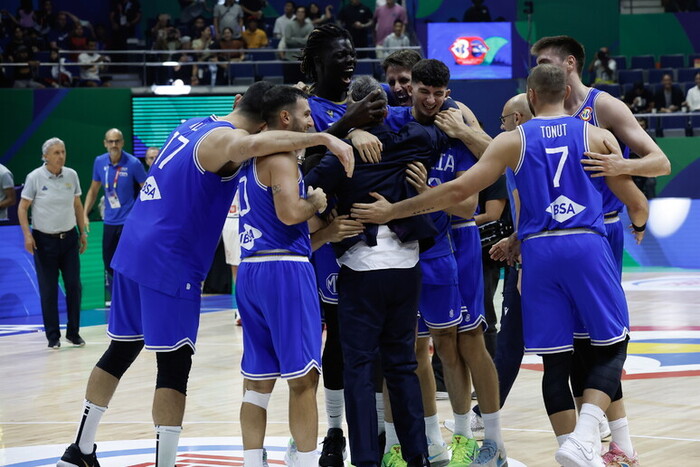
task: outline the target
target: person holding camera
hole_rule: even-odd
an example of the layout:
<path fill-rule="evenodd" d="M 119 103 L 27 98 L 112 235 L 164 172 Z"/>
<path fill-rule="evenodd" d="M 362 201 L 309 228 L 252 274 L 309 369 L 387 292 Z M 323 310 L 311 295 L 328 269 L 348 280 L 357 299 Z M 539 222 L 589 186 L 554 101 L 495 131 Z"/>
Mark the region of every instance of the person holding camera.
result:
<path fill-rule="evenodd" d="M 596 74 L 594 84 L 611 84 L 616 82 L 616 69 L 617 65 L 615 61 L 610 57 L 608 47 L 601 47 L 596 54 L 595 59 L 589 66 L 589 72 L 595 71 Z"/>

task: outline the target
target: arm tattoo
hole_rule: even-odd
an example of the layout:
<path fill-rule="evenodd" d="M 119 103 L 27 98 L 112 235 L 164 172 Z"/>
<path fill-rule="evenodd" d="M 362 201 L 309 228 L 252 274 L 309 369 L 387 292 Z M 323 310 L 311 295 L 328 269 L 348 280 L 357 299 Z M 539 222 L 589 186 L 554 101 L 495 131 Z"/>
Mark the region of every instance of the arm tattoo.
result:
<path fill-rule="evenodd" d="M 418 215 L 419 215 L 430 212 L 435 208 L 432 207 L 427 207 L 429 208 L 420 209 L 413 211 L 411 215 L 413 216 Z"/>
<path fill-rule="evenodd" d="M 270 188 L 272 189 L 273 196 L 281 192 L 281 186 L 279 185 L 274 185 Z"/>

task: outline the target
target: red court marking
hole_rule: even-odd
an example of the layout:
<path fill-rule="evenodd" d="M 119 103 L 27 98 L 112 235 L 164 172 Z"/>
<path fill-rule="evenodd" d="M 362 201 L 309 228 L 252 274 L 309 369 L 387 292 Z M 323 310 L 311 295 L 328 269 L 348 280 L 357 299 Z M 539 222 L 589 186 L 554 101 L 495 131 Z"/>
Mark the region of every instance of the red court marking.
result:
<path fill-rule="evenodd" d="M 658 372 L 654 372 L 639 374 L 633 374 L 629 375 L 623 372 L 622 380 L 651 379 L 677 377 L 700 376 L 700 370 L 690 370 L 686 371 Z M 522 364 L 520 368 L 536 371 L 543 371 L 543 364 Z"/>
<path fill-rule="evenodd" d="M 176 462 L 178 467 L 195 466 L 243 466 L 243 457 L 234 456 L 227 456 L 191 453 L 178 454 Z M 155 466 L 155 463 L 151 462 L 135 464 L 128 467 L 151 467 Z M 285 465 L 284 461 L 279 460 L 267 459 L 268 464 Z"/>

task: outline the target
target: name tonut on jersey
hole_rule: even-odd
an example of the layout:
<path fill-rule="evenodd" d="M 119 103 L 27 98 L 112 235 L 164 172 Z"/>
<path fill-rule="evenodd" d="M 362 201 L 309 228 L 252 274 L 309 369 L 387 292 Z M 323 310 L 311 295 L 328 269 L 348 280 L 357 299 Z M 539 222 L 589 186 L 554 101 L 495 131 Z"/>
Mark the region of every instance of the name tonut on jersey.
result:
<path fill-rule="evenodd" d="M 547 138 L 555 138 L 564 136 L 568 135 L 566 130 L 567 124 L 565 123 L 562 124 L 543 126 L 540 127 L 542 132 L 542 137 Z"/>

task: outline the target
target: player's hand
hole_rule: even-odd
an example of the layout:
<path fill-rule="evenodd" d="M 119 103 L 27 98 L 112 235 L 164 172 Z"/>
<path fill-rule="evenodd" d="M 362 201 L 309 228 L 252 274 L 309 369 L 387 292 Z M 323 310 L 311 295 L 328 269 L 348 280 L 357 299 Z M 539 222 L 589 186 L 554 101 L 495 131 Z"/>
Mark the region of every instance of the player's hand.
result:
<path fill-rule="evenodd" d="M 336 155 L 345 169 L 348 178 L 352 177 L 354 170 L 355 160 L 352 146 L 329 134 L 325 133 L 319 133 L 319 134 L 328 136 L 325 145 L 332 153 Z"/>
<path fill-rule="evenodd" d="M 640 232 L 641 231 L 636 231 L 631 223 L 628 228 L 634 236 L 635 238 L 636 244 L 640 245 L 644 237 L 646 229 Z"/>
<path fill-rule="evenodd" d="M 24 236 L 24 246 L 26 251 L 33 255 L 35 251 L 37 249 L 35 241 L 33 237 L 33 235 L 29 234 Z"/>
<path fill-rule="evenodd" d="M 492 245 L 489 251 L 490 258 L 496 261 L 506 261 L 509 255 L 509 243 L 508 238 L 504 238 L 499 240 L 496 244 Z"/>
<path fill-rule="evenodd" d="M 418 162 L 410 162 L 406 170 L 407 178 L 408 183 L 414 187 L 418 193 L 422 193 L 428 189 L 427 180 L 428 173 L 425 167 L 422 163 Z"/>
<path fill-rule="evenodd" d="M 311 86 L 307 84 L 302 81 L 298 81 L 294 86 L 307 94 L 310 94 Z"/>
<path fill-rule="evenodd" d="M 307 190 L 307 200 L 315 207 L 317 212 L 322 212 L 326 209 L 327 203 L 327 199 L 325 194 L 322 188 L 314 188 L 309 186 Z"/>
<path fill-rule="evenodd" d="M 346 112 L 341 119 L 348 125 L 346 128 L 353 128 L 362 127 L 379 122 L 384 118 L 386 111 L 387 101 L 381 98 L 381 90 L 375 90 L 359 101 L 355 102 L 348 102 Z"/>
<path fill-rule="evenodd" d="M 590 177 L 616 176 L 626 174 L 625 167 L 626 162 L 620 153 L 615 152 L 613 145 L 606 139 L 603 140 L 606 147 L 611 153 L 605 154 L 590 152 L 583 153 L 590 159 L 582 159 L 581 162 L 585 165 L 584 170 L 594 173 Z"/>
<path fill-rule="evenodd" d="M 381 195 L 375 192 L 371 192 L 370 195 L 378 201 L 371 203 L 355 203 L 351 209 L 352 217 L 360 222 L 364 223 L 385 224 L 393 219 L 392 214 L 392 204 Z"/>
<path fill-rule="evenodd" d="M 79 239 L 79 243 L 80 247 L 79 248 L 79 253 L 82 254 L 85 252 L 88 246 L 87 236 L 85 235 L 80 235 Z"/>
<path fill-rule="evenodd" d="M 435 125 L 444 132 L 451 138 L 459 138 L 459 135 L 464 131 L 467 126 L 463 119 L 461 111 L 454 108 L 449 108 L 438 113 L 435 118 Z"/>
<path fill-rule="evenodd" d="M 84 231 L 89 233 L 90 231 L 90 223 L 88 215 L 86 215 L 88 214 L 84 215 Z"/>
<path fill-rule="evenodd" d="M 329 242 L 339 242 L 347 238 L 353 237 L 362 233 L 364 229 L 364 225 L 356 220 L 350 219 L 348 215 L 344 215 L 340 216 L 336 216 L 326 228 L 328 228 Z"/>
<path fill-rule="evenodd" d="M 360 129 L 355 129 L 348 134 L 348 138 L 357 150 L 363 162 L 368 163 L 376 163 L 381 161 L 381 152 L 383 149 L 383 145 L 379 139 L 375 135 Z"/>

